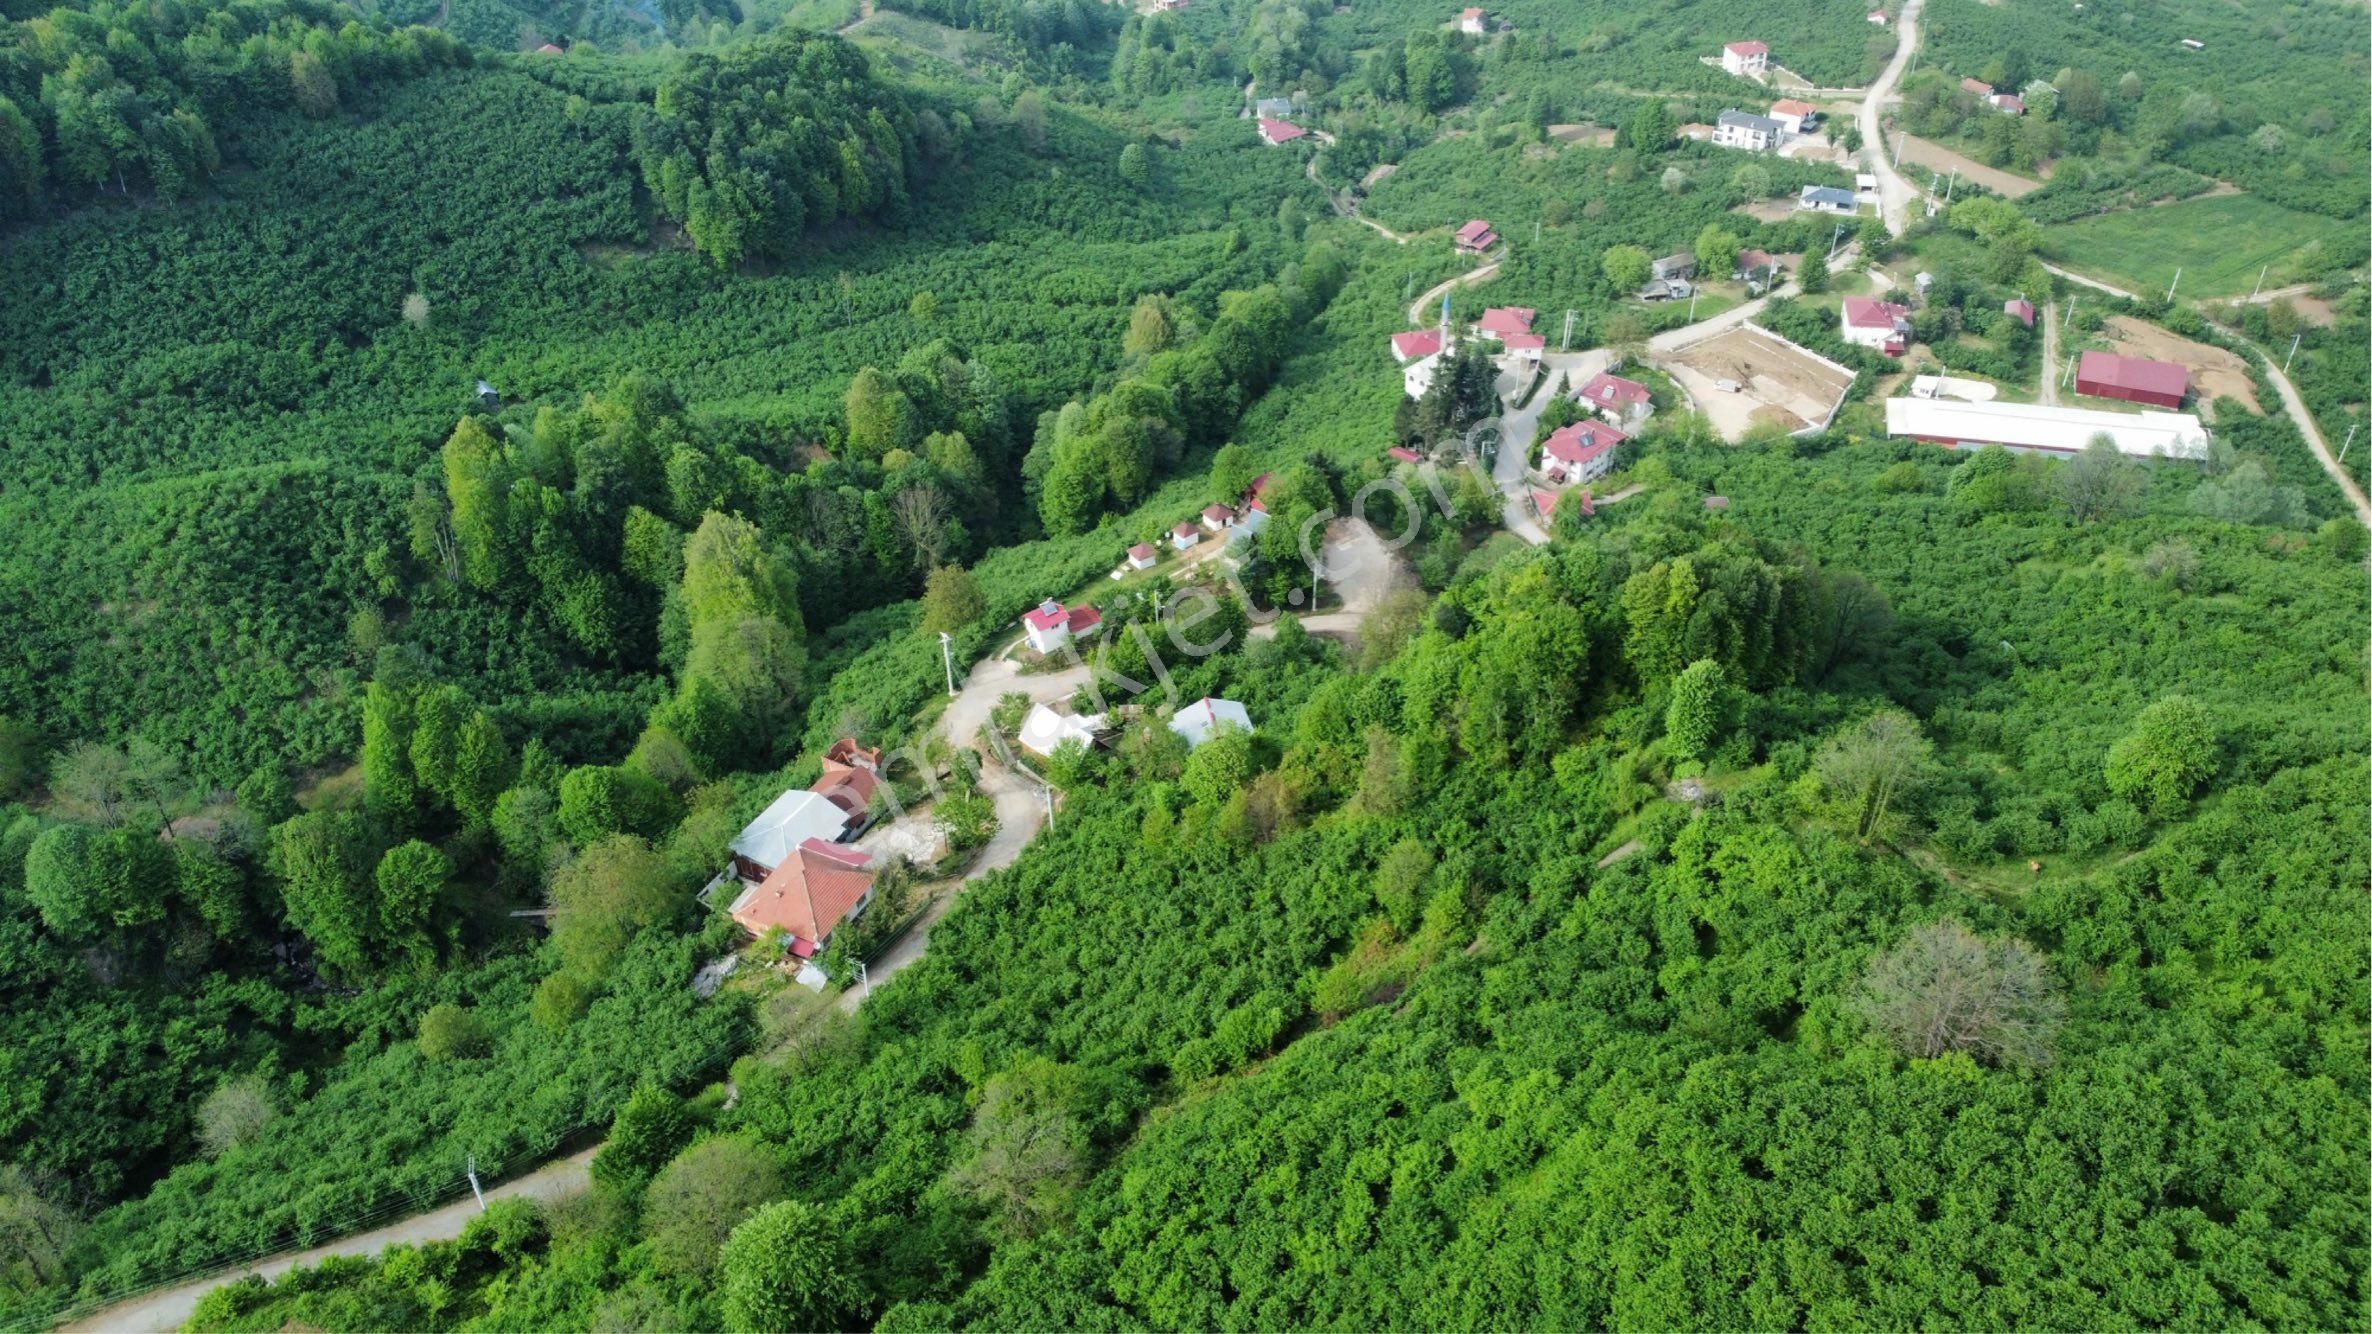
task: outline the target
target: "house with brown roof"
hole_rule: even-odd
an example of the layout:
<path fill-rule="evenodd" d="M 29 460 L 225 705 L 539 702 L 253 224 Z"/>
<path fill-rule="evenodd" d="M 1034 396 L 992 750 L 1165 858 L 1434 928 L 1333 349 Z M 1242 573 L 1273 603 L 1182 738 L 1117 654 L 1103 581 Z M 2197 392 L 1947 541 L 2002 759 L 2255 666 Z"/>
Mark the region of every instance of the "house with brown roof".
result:
<path fill-rule="evenodd" d="M 1486 220 L 1474 219 L 1459 228 L 1455 235 L 1455 248 L 1461 253 L 1482 254 L 1498 245 L 1499 239 Z"/>
<path fill-rule="evenodd" d="M 1170 534 L 1171 542 L 1174 549 L 1181 552 L 1191 549 L 1199 540 L 1199 532 L 1193 522 L 1181 522 L 1173 527 Z"/>
<path fill-rule="evenodd" d="M 1152 543 L 1138 543 L 1129 548 L 1127 554 L 1128 565 L 1133 569 L 1142 570 L 1153 568 L 1159 559 L 1157 549 Z"/>
<path fill-rule="evenodd" d="M 869 855 L 857 849 L 811 837 L 798 843 L 762 880 L 745 888 L 728 909 L 734 920 L 755 937 L 780 929 L 787 938 L 790 955 L 803 960 L 819 954 L 837 927 L 860 916 L 871 903 L 874 881 Z"/>

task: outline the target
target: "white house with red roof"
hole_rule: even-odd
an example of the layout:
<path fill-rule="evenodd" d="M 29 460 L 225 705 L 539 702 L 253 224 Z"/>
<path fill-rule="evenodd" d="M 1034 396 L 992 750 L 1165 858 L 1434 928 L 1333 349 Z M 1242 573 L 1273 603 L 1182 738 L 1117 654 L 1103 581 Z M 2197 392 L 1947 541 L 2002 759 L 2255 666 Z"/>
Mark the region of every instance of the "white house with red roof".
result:
<path fill-rule="evenodd" d="M 1537 368 L 1543 361 L 1545 353 L 1545 335 L 1523 333 L 1505 335 L 1502 341 L 1506 360 L 1518 368 L 1527 367 Z"/>
<path fill-rule="evenodd" d="M 1760 41 L 1742 41 L 1725 44 L 1721 63 L 1726 73 L 1748 76 L 1763 74 L 1769 66 L 1769 47 Z"/>
<path fill-rule="evenodd" d="M 1475 326 L 1476 335 L 1499 340 L 1511 334 L 1520 335 L 1530 333 L 1537 313 L 1534 308 L 1508 307 L 1493 307 L 1485 310 Z"/>
<path fill-rule="evenodd" d="M 1866 20 L 1871 24 L 1883 27 L 1887 25 L 1890 20 L 1887 11 L 1880 9 L 1870 11 Z"/>
<path fill-rule="evenodd" d="M 1594 481 L 1612 469 L 1616 448 L 1629 438 L 1622 430 L 1604 421 L 1592 419 L 1564 426 L 1549 436 L 1543 447 L 1542 472 L 1550 481 L 1565 485 Z"/>
<path fill-rule="evenodd" d="M 1306 136 L 1310 131 L 1286 121 L 1261 116 L 1257 121 L 1259 137 L 1269 146 L 1278 146 Z"/>
<path fill-rule="evenodd" d="M 1482 35 L 1486 32 L 1487 20 L 1487 10 L 1475 7 L 1467 7 L 1461 11 L 1458 22 L 1459 31 L 1471 35 Z"/>
<path fill-rule="evenodd" d="M 1608 372 L 1600 372 L 1575 393 L 1576 399 L 1611 423 L 1633 430 L 1653 412 L 1650 390 L 1643 384 Z"/>
<path fill-rule="evenodd" d="M 1403 364 L 1434 356 L 1442 350 L 1443 342 L 1441 331 L 1436 328 L 1398 333 L 1391 337 L 1390 346 L 1395 360 Z"/>
<path fill-rule="evenodd" d="M 1066 608 L 1056 600 L 1048 599 L 1023 616 L 1026 638 L 1031 648 L 1043 654 L 1055 652 L 1077 639 L 1092 633 L 1100 626 L 1100 611 L 1088 606 Z"/>
<path fill-rule="evenodd" d="M 1487 252 L 1498 244 L 1499 239 L 1486 220 L 1474 219 L 1460 227 L 1455 234 L 1455 245 L 1458 252 L 1478 254 Z"/>
<path fill-rule="evenodd" d="M 1194 522 L 1181 522 L 1173 527 L 1170 533 L 1171 544 L 1175 550 L 1182 552 L 1189 550 L 1201 539 Z"/>
<path fill-rule="evenodd" d="M 1235 521 L 1235 513 L 1230 507 L 1222 504 L 1213 504 L 1205 508 L 1201 513 L 1200 517 L 1203 527 L 1213 532 L 1219 532 L 1231 526 Z"/>
<path fill-rule="evenodd" d="M 1769 110 L 1769 118 L 1777 122 L 1788 135 L 1798 135 L 1804 133 L 1807 122 L 1815 120 L 1819 114 L 1818 109 L 1810 103 L 1795 99 L 1782 99 L 1772 104 Z"/>
<path fill-rule="evenodd" d="M 1404 394 L 1411 399 L 1421 399 L 1431 386 L 1434 373 L 1441 357 L 1437 354 L 1420 358 L 1407 364 L 1404 368 Z"/>
<path fill-rule="evenodd" d="M 2013 94 L 1996 93 L 1989 96 L 1988 101 L 1996 111 L 2019 117 L 2025 114 L 2026 108 L 2022 98 Z"/>
<path fill-rule="evenodd" d="M 1890 356 L 1900 356 L 1907 346 L 1910 329 L 1908 307 L 1865 297 L 1845 297 L 1840 313 L 1840 335 L 1848 343 L 1881 351 Z"/>
<path fill-rule="evenodd" d="M 1158 549 L 1151 543 L 1138 543 L 1129 548 L 1127 554 L 1128 565 L 1133 569 L 1142 570 L 1153 568 L 1158 560 Z"/>

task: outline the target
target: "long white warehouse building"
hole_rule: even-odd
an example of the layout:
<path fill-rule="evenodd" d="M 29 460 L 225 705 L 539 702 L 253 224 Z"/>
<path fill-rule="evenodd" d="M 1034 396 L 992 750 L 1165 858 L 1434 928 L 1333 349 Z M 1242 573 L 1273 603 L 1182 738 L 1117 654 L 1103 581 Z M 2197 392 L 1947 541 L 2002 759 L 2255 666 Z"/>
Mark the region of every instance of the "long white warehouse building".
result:
<path fill-rule="evenodd" d="M 1885 401 L 1889 435 L 1914 438 L 1952 447 L 1980 447 L 1994 443 L 2016 450 L 2077 454 L 2097 435 L 2106 435 L 2121 453 L 2138 458 L 2163 457 L 2196 461 L 2208 456 L 2208 434 L 2196 415 L 2150 411 L 2133 413 L 2013 403 L 1956 401 L 1897 397 Z"/>

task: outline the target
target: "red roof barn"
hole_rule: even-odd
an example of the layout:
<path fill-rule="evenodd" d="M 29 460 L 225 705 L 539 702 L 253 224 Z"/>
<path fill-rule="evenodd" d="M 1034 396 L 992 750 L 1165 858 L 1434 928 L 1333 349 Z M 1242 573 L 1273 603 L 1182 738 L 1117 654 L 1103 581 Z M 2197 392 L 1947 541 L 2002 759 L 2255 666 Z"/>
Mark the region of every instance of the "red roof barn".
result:
<path fill-rule="evenodd" d="M 2179 409 L 2188 393 L 2188 369 L 2175 363 L 2129 358 L 2103 352 L 2085 351 L 2079 360 L 2075 380 L 2076 391 L 2081 394 Z"/>

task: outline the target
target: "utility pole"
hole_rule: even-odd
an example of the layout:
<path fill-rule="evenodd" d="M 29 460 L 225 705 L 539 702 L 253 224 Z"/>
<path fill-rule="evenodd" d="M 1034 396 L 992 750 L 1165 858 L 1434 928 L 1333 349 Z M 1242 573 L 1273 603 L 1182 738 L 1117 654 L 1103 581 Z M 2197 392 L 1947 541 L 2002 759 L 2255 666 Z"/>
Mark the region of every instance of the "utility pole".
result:
<path fill-rule="evenodd" d="M 2263 282 L 2269 270 L 2269 261 L 2265 266 L 2261 267 L 2260 276 L 2252 290 L 2250 301 L 2255 300 L 2261 291 Z"/>
<path fill-rule="evenodd" d="M 869 999 L 870 993 L 869 971 L 866 964 L 862 960 L 856 961 L 855 965 L 860 976 L 861 999 Z"/>
<path fill-rule="evenodd" d="M 2285 358 L 2281 371 L 2286 374 L 2302 339 L 2302 330 L 2298 333 L 2294 334 L 2292 346 Z"/>
<path fill-rule="evenodd" d="M 1959 171 L 1958 167 L 1954 167 L 1952 174 L 1948 182 L 1945 204 L 1949 205 L 1953 194 L 1956 189 L 1957 177 Z"/>
<path fill-rule="evenodd" d="M 1041 786 L 1041 793 L 1047 815 L 1047 827 L 1051 829 L 1055 821 L 1055 810 L 1052 798 L 1053 791 L 1050 785 Z"/>
<path fill-rule="evenodd" d="M 1900 130 L 1898 134 L 1897 142 L 1891 163 L 1894 167 L 1899 168 L 1901 154 L 1907 134 L 1907 130 Z"/>
<path fill-rule="evenodd" d="M 2176 288 L 2179 284 L 2179 279 L 2182 271 L 2179 265 L 2168 290 L 2166 299 L 2169 304 L 2173 301 Z"/>
<path fill-rule="evenodd" d="M 2359 428 L 2359 424 L 2351 424 L 2348 435 L 2336 460 L 2343 465 L 2354 435 Z"/>
<path fill-rule="evenodd" d="M 1692 286 L 1691 301 L 1686 322 L 1691 324 L 1695 323 L 1694 314 L 1701 288 L 1696 286 Z"/>
<path fill-rule="evenodd" d="M 1832 230 L 1832 241 L 1826 256 L 1827 261 L 1833 262 L 1837 251 L 1838 240 L 1841 236 L 1842 224 L 1838 223 Z"/>
<path fill-rule="evenodd" d="M 487 1208 L 475 1168 L 474 1153 L 468 1156 L 465 1170 L 478 1205 L 483 1214 Z"/>
<path fill-rule="evenodd" d="M 943 660 L 946 676 L 947 692 L 950 698 L 956 697 L 958 693 L 952 678 L 952 663 L 951 650 L 952 638 L 949 632 L 942 631 L 939 636 L 942 642 Z"/>
<path fill-rule="evenodd" d="M 1565 315 L 1560 348 L 1561 353 L 1569 351 L 1576 317 L 1576 310 L 1568 309 Z"/>

